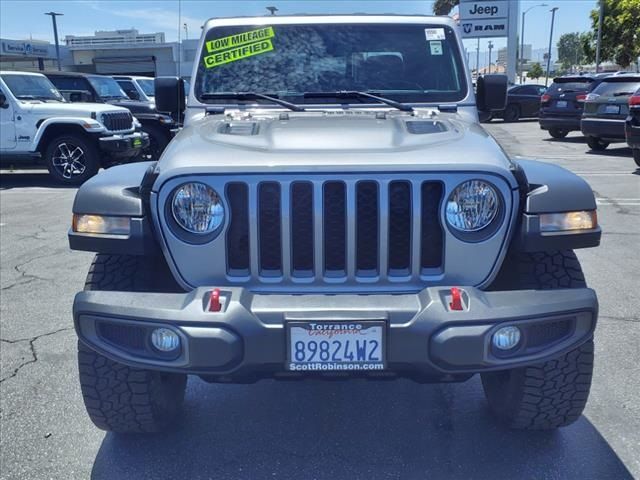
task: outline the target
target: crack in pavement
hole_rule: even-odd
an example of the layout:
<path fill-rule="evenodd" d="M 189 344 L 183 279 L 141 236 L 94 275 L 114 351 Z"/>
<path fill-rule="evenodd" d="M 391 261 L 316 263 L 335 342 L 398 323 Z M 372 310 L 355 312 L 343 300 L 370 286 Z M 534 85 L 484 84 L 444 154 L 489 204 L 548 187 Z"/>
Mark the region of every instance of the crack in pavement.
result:
<path fill-rule="evenodd" d="M 604 318 L 616 321 L 618 321 L 636 323 L 640 323 L 640 318 L 634 317 L 623 317 L 617 316 L 603 315 L 599 315 L 599 318 Z"/>
<path fill-rule="evenodd" d="M 47 238 L 40 237 L 39 235 L 41 234 L 45 234 L 50 233 L 41 225 L 36 225 L 36 227 L 39 231 L 37 232 L 25 235 L 21 234 L 15 234 L 16 237 L 19 237 L 20 240 L 28 239 L 41 240 L 47 240 Z"/>
<path fill-rule="evenodd" d="M 66 327 L 53 331 L 42 334 L 29 338 L 12 340 L 2 339 L 0 337 L 0 342 L 6 342 L 4 343 L 14 344 L 22 342 L 29 342 L 30 351 L 32 358 L 24 362 L 17 366 L 11 374 L 5 378 L 0 379 L 0 383 L 10 379 L 16 377 L 20 370 L 27 365 L 38 362 L 38 358 L 34 344 L 38 339 L 74 329 L 74 327 Z"/>
<path fill-rule="evenodd" d="M 602 194 L 595 190 L 592 190 L 597 199 L 598 197 L 602 200 L 607 200 L 609 206 L 616 208 L 616 213 L 623 215 L 630 215 L 635 216 L 638 214 L 633 213 L 630 209 L 626 208 L 620 204 L 617 200 Z M 605 205 L 601 204 L 603 206 L 607 206 Z"/>
<path fill-rule="evenodd" d="M 20 274 L 20 276 L 18 279 L 6 286 L 1 288 L 0 291 L 8 290 L 17 286 L 24 285 L 32 282 L 38 280 L 47 282 L 48 281 L 52 281 L 53 279 L 41 277 L 40 276 L 28 273 L 23 269 L 24 266 L 36 260 L 52 256 L 57 255 L 61 252 L 57 250 L 56 251 L 46 254 L 34 257 L 22 263 L 17 264 L 13 267 L 16 272 Z M 20 281 L 22 280 L 28 280 L 26 281 Z"/>

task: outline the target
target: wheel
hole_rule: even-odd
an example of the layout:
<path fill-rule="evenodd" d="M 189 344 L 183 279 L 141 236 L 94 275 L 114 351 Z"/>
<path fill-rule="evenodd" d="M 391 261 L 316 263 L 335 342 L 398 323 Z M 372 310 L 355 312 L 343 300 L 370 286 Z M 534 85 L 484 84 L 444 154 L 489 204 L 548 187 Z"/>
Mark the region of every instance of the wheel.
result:
<path fill-rule="evenodd" d="M 564 138 L 569 134 L 568 130 L 566 130 L 558 128 L 549 128 L 549 133 L 553 138 L 558 139 Z"/>
<path fill-rule="evenodd" d="M 640 167 L 640 149 L 632 149 L 633 158 L 637 166 Z"/>
<path fill-rule="evenodd" d="M 162 152 L 163 152 L 170 140 L 169 136 L 166 131 L 157 125 L 146 123 L 142 125 L 142 131 L 149 135 L 149 146 L 142 151 L 141 156 L 148 160 L 158 160 Z"/>
<path fill-rule="evenodd" d="M 604 141 L 597 137 L 587 137 L 587 143 L 590 149 L 596 151 L 603 151 L 609 146 L 609 142 Z"/>
<path fill-rule="evenodd" d="M 504 111 L 503 118 L 505 122 L 515 122 L 519 120 L 520 116 L 520 110 L 518 106 L 516 105 L 510 104 L 512 105 L 507 105 L 507 106 Z"/>
<path fill-rule="evenodd" d="M 576 421 L 584 410 L 590 390 L 593 368 L 593 340 L 589 340 L 573 350 L 552 360 L 536 365 L 508 370 L 481 374 L 483 388 L 491 410 L 506 425 L 514 429 L 545 430 L 566 426 Z M 537 289 L 582 288 L 586 285 L 579 262 L 572 250 L 512 255 L 506 262 L 493 287 L 495 289 Z"/>
<path fill-rule="evenodd" d="M 182 374 L 167 373 L 130 367 L 114 361 L 94 351 L 79 340 L 78 345 L 78 360 L 81 389 L 86 409 L 90 418 L 97 427 L 104 430 L 125 433 L 159 432 L 170 426 L 181 410 L 186 388 L 187 376 Z M 98 254 L 94 259 L 87 277 L 85 290 L 134 291 L 175 291 L 177 288 L 164 262 L 152 262 L 146 257 Z"/>
<path fill-rule="evenodd" d="M 78 134 L 71 133 L 54 138 L 47 147 L 45 153 L 45 163 L 51 175 L 59 182 L 69 185 L 77 185 L 81 184 L 97 173 L 100 167 L 100 163 L 97 146 L 88 138 Z"/>

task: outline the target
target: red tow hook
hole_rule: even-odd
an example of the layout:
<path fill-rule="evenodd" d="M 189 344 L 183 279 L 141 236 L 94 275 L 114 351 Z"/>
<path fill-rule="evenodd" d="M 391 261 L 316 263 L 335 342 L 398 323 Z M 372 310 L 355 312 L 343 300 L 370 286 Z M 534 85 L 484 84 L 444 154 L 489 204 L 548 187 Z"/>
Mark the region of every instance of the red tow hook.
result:
<path fill-rule="evenodd" d="M 209 306 L 209 311 L 212 312 L 220 312 L 222 307 L 220 300 L 220 288 L 216 288 L 211 292 Z"/>
<path fill-rule="evenodd" d="M 463 307 L 461 293 L 460 289 L 456 287 L 451 287 L 451 301 L 449 305 L 451 310 L 458 311 L 462 311 Z"/>

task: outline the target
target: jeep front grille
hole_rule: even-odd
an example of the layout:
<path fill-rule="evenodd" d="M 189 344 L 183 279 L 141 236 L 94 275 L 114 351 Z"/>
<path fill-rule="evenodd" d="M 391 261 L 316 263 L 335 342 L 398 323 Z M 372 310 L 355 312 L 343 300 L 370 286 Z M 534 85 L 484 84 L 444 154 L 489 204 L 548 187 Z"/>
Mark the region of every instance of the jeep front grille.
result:
<path fill-rule="evenodd" d="M 106 113 L 102 114 L 102 121 L 106 128 L 110 131 L 120 131 L 131 130 L 133 127 L 133 118 L 131 112 L 113 112 L 111 113 Z"/>
<path fill-rule="evenodd" d="M 226 197 L 230 211 L 230 223 L 226 232 L 226 261 L 228 278 L 237 280 L 255 278 L 268 282 L 288 280 L 306 282 L 338 283 L 352 280 L 369 283 L 387 280 L 400 282 L 441 273 L 444 259 L 444 233 L 440 218 L 440 211 L 444 188 L 443 183 L 437 180 L 345 180 L 287 181 L 230 182 L 226 184 Z"/>

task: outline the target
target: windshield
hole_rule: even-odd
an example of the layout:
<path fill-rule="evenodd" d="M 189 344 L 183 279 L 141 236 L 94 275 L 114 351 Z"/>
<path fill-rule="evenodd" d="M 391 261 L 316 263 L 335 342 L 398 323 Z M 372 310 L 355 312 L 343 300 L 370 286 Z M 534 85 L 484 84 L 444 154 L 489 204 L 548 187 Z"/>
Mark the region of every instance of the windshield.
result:
<path fill-rule="evenodd" d="M 101 98 L 121 98 L 128 99 L 128 98 L 120 86 L 114 79 L 107 77 L 89 76 L 88 79 L 91 84 Z"/>
<path fill-rule="evenodd" d="M 309 25 L 239 26 L 213 28 L 208 32 L 199 63 L 194 92 L 198 99 L 206 103 L 229 103 L 229 99 L 216 98 L 210 94 L 228 92 L 254 92 L 286 97 L 296 103 L 337 103 L 335 97 L 301 97 L 304 92 L 333 92 L 347 90 L 368 91 L 400 102 L 453 102 L 461 100 L 467 95 L 466 79 L 454 32 L 449 27 L 408 24 L 314 24 Z M 362 103 L 361 99 L 354 99 L 352 103 Z"/>
<path fill-rule="evenodd" d="M 46 77 L 38 75 L 15 75 L 3 75 L 2 78 L 15 97 L 20 100 L 41 100 L 45 101 L 49 100 L 62 102 L 64 100 L 62 96 L 51 82 Z"/>
<path fill-rule="evenodd" d="M 574 92 L 585 92 L 589 90 L 592 82 L 590 81 L 576 81 L 572 82 L 561 82 L 553 83 L 549 88 L 547 92 L 549 94 L 561 93 L 565 92 L 569 93 Z"/>
<path fill-rule="evenodd" d="M 136 81 L 146 96 L 150 97 L 154 97 L 155 93 L 154 80 L 150 79 L 137 79 Z"/>
<path fill-rule="evenodd" d="M 608 82 L 606 81 L 600 84 L 592 93 L 604 96 L 617 96 L 632 95 L 640 86 L 640 80 L 628 81 L 614 81 Z"/>

